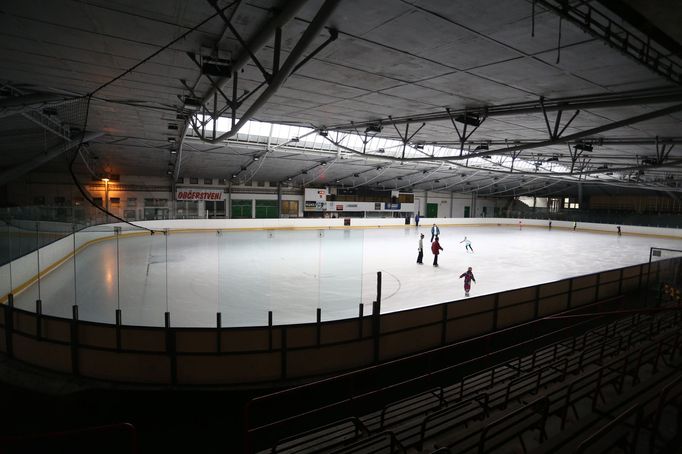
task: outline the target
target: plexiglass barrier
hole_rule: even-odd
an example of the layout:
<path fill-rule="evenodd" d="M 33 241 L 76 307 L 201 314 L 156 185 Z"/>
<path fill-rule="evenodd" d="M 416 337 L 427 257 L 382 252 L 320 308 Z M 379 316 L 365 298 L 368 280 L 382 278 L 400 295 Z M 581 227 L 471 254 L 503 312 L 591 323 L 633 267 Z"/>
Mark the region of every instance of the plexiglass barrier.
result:
<path fill-rule="evenodd" d="M 12 290 L 15 307 L 48 315 L 71 318 L 76 305 L 79 320 L 111 323 L 120 322 L 127 325 L 164 326 L 168 312 L 171 326 L 197 327 L 260 326 L 272 324 L 302 323 L 357 317 L 363 291 L 364 230 L 307 229 L 303 230 L 256 229 L 252 230 L 144 228 L 122 223 L 85 227 L 66 223 L 45 233 L 39 230 L 22 232 L 5 223 L 6 238 L 1 249 L 9 256 L 19 247 L 24 253 L 0 267 L 0 289 L 5 298 Z M 375 281 L 370 281 L 368 286 L 375 289 Z"/>

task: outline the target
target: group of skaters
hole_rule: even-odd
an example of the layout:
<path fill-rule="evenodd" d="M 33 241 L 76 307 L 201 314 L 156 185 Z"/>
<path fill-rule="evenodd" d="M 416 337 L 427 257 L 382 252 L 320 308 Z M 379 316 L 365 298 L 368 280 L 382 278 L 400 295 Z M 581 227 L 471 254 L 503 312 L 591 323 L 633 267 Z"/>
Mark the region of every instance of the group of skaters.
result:
<path fill-rule="evenodd" d="M 443 249 L 439 242 L 440 231 L 439 227 L 434 223 L 431 229 L 431 251 L 434 257 L 433 262 L 433 267 L 438 267 L 438 256 Z M 460 278 L 464 278 L 464 284 L 465 296 L 469 296 L 472 281 L 477 282 L 470 266 L 468 270 L 460 275 Z M 424 253 L 423 246 L 424 234 L 421 232 L 418 242 L 418 249 L 417 264 L 423 265 L 423 257 Z M 464 243 L 466 253 L 474 253 L 474 251 L 470 240 L 465 236 L 463 240 L 459 243 Z M 419 214 L 415 218 L 417 228 L 419 221 Z"/>

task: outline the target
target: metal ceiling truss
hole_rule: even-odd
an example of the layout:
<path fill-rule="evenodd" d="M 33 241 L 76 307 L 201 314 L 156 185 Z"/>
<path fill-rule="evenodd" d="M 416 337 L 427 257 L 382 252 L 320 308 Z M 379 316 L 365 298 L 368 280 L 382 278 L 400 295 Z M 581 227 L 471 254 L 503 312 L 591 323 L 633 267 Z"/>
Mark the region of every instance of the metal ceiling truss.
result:
<path fill-rule="evenodd" d="M 202 69 L 202 73 L 210 82 L 211 88 L 200 98 L 191 91 L 194 100 L 193 111 L 186 111 L 187 119 L 182 131 L 184 136 L 188 128 L 192 129 L 200 140 L 211 143 L 217 143 L 233 136 L 246 124 L 277 91 L 292 74 L 338 37 L 337 30 L 329 29 L 329 38 L 306 56 L 303 56 L 312 42 L 316 39 L 341 0 L 325 0 L 313 19 L 282 65 L 280 67 L 281 41 L 281 30 L 298 12 L 308 0 L 293 0 L 285 3 L 283 10 L 269 21 L 249 43 L 243 39 L 215 0 L 208 0 L 223 20 L 227 27 L 239 42 L 244 51 L 224 69 L 225 74 L 217 80 L 206 73 L 204 64 L 193 54 L 189 55 L 193 62 Z M 263 77 L 263 81 L 254 89 L 239 96 L 239 71 L 250 61 L 257 67 Z M 256 55 L 274 36 L 273 68 L 268 72 Z M 229 111 L 231 116 L 231 130 L 221 134 L 217 133 L 217 120 Z M 238 114 L 239 108 L 257 92 L 261 93 L 242 114 Z M 180 147 L 174 171 L 175 178 L 179 177 L 182 155 L 182 147 Z M 232 85 L 231 96 L 226 95 L 223 89 L 230 81 Z M 212 122 L 212 129 L 207 131 L 206 126 Z"/>
<path fill-rule="evenodd" d="M 677 112 L 682 111 L 682 104 L 677 104 L 661 109 L 614 122 L 608 123 L 604 125 L 564 136 L 557 137 L 546 140 L 532 142 L 494 150 L 489 150 L 469 153 L 465 155 L 435 156 L 404 158 L 387 156 L 383 156 L 383 159 L 402 161 L 406 162 L 419 161 L 440 161 L 445 160 L 454 161 L 494 155 L 507 155 L 518 151 L 546 147 L 564 143 L 575 142 L 603 132 L 661 117 L 667 115 Z"/>
<path fill-rule="evenodd" d="M 284 83 L 286 79 L 325 47 L 336 39 L 339 33 L 331 29 L 329 38 L 308 55 L 303 57 L 309 46 L 316 38 L 339 3 L 339 0 L 326 0 L 282 65 L 279 65 L 281 49 L 281 24 L 268 27 L 260 33 L 271 37 L 274 33 L 274 44 L 273 67 L 269 73 L 255 55 L 256 47 L 246 43 L 231 24 L 229 19 L 221 12 L 221 16 L 240 43 L 251 62 L 257 66 L 263 77 L 263 81 L 256 89 L 238 97 L 238 71 L 246 62 L 243 58 L 236 60 L 228 70 L 232 81 L 232 96 L 228 97 L 222 90 L 223 82 L 215 80 L 204 73 L 213 88 L 202 98 L 200 109 L 190 118 L 190 124 L 201 141 L 215 143 L 235 135 L 277 91 Z M 219 135 L 216 130 L 216 122 L 228 109 L 231 113 L 232 129 Z M 259 96 L 237 120 L 238 109 L 254 94 L 259 91 L 261 87 L 265 87 Z M 192 60 L 199 68 L 204 68 L 194 54 L 189 54 Z M 212 121 L 214 126 L 208 135 L 205 126 Z M 215 0 L 209 0 L 216 10 L 220 11 Z M 218 101 L 218 93 L 223 98 Z M 203 118 L 199 120 L 199 111 Z M 263 40 L 261 47 L 265 44 Z"/>
<path fill-rule="evenodd" d="M 460 156 L 463 154 L 464 146 L 467 141 L 486 119 L 487 112 L 485 110 L 481 119 L 478 115 L 472 116 L 465 111 L 463 115 L 455 118 L 448 107 L 446 111 L 449 117 L 459 139 L 460 149 Z M 456 123 L 457 121 L 463 124 L 463 131 L 461 134 Z M 470 124 L 474 127 L 467 136 L 467 128 Z"/>
<path fill-rule="evenodd" d="M 589 34 L 648 68 L 659 75 L 678 85 L 682 83 L 682 66 L 669 56 L 676 55 L 649 35 L 639 31 L 643 39 L 630 31 L 595 8 L 588 1 L 570 2 L 566 0 L 533 0 L 533 3 L 537 3 L 580 28 Z"/>
<path fill-rule="evenodd" d="M 390 121 L 398 125 L 410 122 L 432 122 L 449 121 L 451 114 L 456 116 L 470 114 L 484 115 L 489 118 L 513 115 L 535 114 L 543 111 L 547 112 L 575 110 L 584 110 L 617 107 L 667 103 L 682 102 L 682 89 L 661 89 L 634 91 L 560 98 L 554 100 L 543 98 L 543 106 L 539 101 L 533 101 L 482 107 L 478 109 L 470 108 L 445 110 L 422 114 L 399 117 L 392 116 Z M 380 123 L 389 122 L 388 118 L 371 120 L 349 124 L 341 124 L 326 126 L 328 130 L 342 130 L 348 132 L 352 131 L 355 127 L 361 128 Z"/>

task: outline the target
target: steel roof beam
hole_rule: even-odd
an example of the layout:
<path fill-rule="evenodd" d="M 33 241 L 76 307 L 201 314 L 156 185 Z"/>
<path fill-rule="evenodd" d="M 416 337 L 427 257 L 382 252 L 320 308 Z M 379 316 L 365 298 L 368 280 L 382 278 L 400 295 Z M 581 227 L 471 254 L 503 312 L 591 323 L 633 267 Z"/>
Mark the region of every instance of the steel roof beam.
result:
<path fill-rule="evenodd" d="M 72 148 L 82 143 L 86 143 L 104 135 L 104 132 L 89 132 L 81 134 L 67 142 L 63 143 L 52 148 L 28 161 L 18 165 L 10 169 L 0 173 L 0 185 L 3 185 L 20 177 L 34 169 L 48 162 L 66 152 Z"/>

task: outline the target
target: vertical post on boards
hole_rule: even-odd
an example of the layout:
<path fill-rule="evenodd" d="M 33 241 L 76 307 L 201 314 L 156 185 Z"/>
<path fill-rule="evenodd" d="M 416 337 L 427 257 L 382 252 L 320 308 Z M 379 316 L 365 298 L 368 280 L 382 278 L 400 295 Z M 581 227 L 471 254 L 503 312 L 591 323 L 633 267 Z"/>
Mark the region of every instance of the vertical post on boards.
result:
<path fill-rule="evenodd" d="M 171 384 L 177 384 L 177 363 L 176 344 L 175 333 L 171 326 L 170 312 L 165 312 L 164 315 L 165 319 L 166 341 L 166 350 L 170 360 L 170 364 Z"/>
<path fill-rule="evenodd" d="M 73 305 L 72 308 L 71 336 L 71 351 L 72 373 L 75 375 L 79 375 L 79 322 L 78 305 Z"/>
<path fill-rule="evenodd" d="M 221 312 L 217 312 L 216 317 L 216 350 L 219 354 L 221 352 L 222 338 L 221 340 L 222 332 L 222 316 Z"/>
<path fill-rule="evenodd" d="M 269 351 L 272 351 L 273 345 L 273 315 L 272 310 L 268 311 L 268 347 Z"/>
<path fill-rule="evenodd" d="M 382 277 L 382 273 L 380 270 L 377 274 L 377 299 L 373 302 L 372 325 L 372 332 L 374 344 L 374 362 L 377 363 L 380 357 L 380 336 L 381 322 L 380 318 L 381 308 L 381 295 Z"/>
<path fill-rule="evenodd" d="M 9 293 L 7 303 L 4 307 L 5 325 L 5 343 L 6 353 L 9 358 L 13 357 L 13 342 L 14 308 L 14 298 L 12 293 Z"/>
<path fill-rule="evenodd" d="M 39 298 L 36 301 L 36 336 L 39 341 L 43 340 L 42 339 L 42 302 Z"/>
<path fill-rule="evenodd" d="M 571 309 L 572 307 L 572 302 L 573 296 L 572 298 L 573 290 L 573 278 L 570 278 L 568 283 L 567 304 L 567 309 Z"/>
<path fill-rule="evenodd" d="M 494 297 L 493 315 L 492 326 L 492 331 L 493 331 L 497 330 L 498 323 L 499 307 L 499 293 L 496 293 Z"/>
<path fill-rule="evenodd" d="M 119 353 L 122 349 L 122 314 L 121 309 L 115 309 L 116 344 L 116 348 Z"/>
<path fill-rule="evenodd" d="M 316 313 L 316 343 L 318 347 L 320 346 L 321 342 L 321 308 L 317 308 Z"/>
<path fill-rule="evenodd" d="M 363 335 L 364 315 L 364 304 L 360 302 L 359 306 L 358 323 L 358 339 L 362 339 Z"/>

